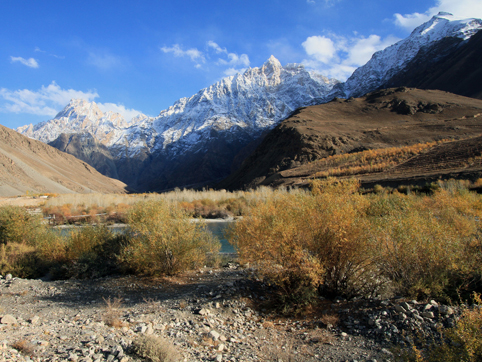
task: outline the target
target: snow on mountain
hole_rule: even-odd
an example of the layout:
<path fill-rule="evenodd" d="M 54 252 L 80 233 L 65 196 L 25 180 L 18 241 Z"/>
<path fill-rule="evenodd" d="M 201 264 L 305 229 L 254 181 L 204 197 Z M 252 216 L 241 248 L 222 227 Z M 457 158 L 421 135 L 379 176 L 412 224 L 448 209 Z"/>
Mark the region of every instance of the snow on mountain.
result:
<path fill-rule="evenodd" d="M 373 55 L 369 62 L 356 70 L 346 83 L 341 83 L 334 79 L 328 79 L 297 64 L 289 64 L 283 67 L 273 55 L 263 66 L 246 70 L 243 74 L 227 77 L 190 97 L 180 99 L 156 117 L 151 117 L 141 114 L 128 121 L 119 114 L 111 112 L 103 113 L 93 101 L 73 100 L 53 120 L 18 128 L 18 132 L 47 143 L 57 141 L 58 147 L 75 152 L 76 156 L 102 169 L 108 170 L 134 189 L 148 191 L 164 190 L 176 187 L 200 186 L 226 177 L 250 150 L 252 143 L 265 131 L 275 126 L 299 107 L 326 102 L 337 96 L 344 98 L 361 96 L 380 87 L 400 71 L 423 50 L 448 37 L 466 40 L 482 28 L 482 19 L 451 20 L 451 14 L 440 13 L 426 23 L 415 29 L 409 37 Z M 81 134 L 75 137 L 58 137 L 62 134 Z"/>
<path fill-rule="evenodd" d="M 249 69 L 245 73 L 225 78 L 220 81 L 188 98 L 183 98 L 154 118 L 140 115 L 128 122 L 124 120 L 120 114 L 110 112 L 102 113 L 95 103 L 82 100 L 74 100 L 52 120 L 29 126 L 19 127 L 17 131 L 33 138 L 46 142 L 54 141 L 61 133 L 74 133 L 89 132 L 101 143 L 111 149 L 115 157 L 134 156 L 142 152 L 156 152 L 171 146 L 171 153 L 184 151 L 203 139 L 207 139 L 211 130 L 224 131 L 234 131 L 238 128 L 249 129 L 252 134 L 273 126 L 300 106 L 308 105 L 315 99 L 324 98 L 338 81 L 333 79 L 328 79 L 317 73 L 308 71 L 301 65 L 291 64 L 284 67 L 272 55 L 262 67 Z"/>
<path fill-rule="evenodd" d="M 455 37 L 464 40 L 468 39 L 477 32 L 482 29 L 482 20 L 478 19 L 452 20 L 452 14 L 441 12 L 430 20 L 413 30 L 410 36 L 390 46 L 385 49 L 375 53 L 367 64 L 357 69 L 342 87 L 343 91 L 339 96 L 348 97 L 358 97 L 376 89 L 387 81 L 406 66 L 410 60 L 412 60 L 423 47 L 428 46 L 446 37 Z"/>

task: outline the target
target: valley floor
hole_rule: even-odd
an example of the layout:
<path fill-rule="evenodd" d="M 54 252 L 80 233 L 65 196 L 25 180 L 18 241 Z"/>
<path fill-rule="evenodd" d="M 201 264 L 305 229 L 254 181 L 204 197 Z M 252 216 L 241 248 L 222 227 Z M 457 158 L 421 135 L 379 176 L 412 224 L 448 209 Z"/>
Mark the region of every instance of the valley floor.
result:
<path fill-rule="evenodd" d="M 402 302 L 398 300 L 374 300 L 349 303 L 342 301 L 322 301 L 320 310 L 303 319 L 288 319 L 273 315 L 258 307 L 264 298 L 266 288 L 249 277 L 253 271 L 230 264 L 220 269 L 203 269 L 174 278 L 150 279 L 135 277 L 112 277 L 90 280 L 43 281 L 7 277 L 0 280 L 0 361 L 122 361 L 143 361 L 140 357 L 132 353 L 132 342 L 143 335 L 159 335 L 171 342 L 186 361 L 385 361 L 394 360 L 389 348 L 394 341 L 402 342 L 405 337 L 403 329 L 429 331 L 440 323 L 450 322 L 454 310 L 444 313 L 440 310 L 425 317 L 414 317 L 433 307 L 427 305 Z"/>

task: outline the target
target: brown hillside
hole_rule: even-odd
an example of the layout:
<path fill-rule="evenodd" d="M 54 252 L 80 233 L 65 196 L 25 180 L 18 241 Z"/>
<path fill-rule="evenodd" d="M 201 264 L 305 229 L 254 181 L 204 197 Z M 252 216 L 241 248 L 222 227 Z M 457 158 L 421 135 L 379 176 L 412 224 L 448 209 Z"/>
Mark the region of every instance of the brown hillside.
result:
<path fill-rule="evenodd" d="M 28 191 L 36 193 L 46 192 L 55 193 L 87 193 L 91 192 L 112 193 L 119 193 L 126 192 L 124 183 L 102 175 L 86 163 L 41 142 L 26 137 L 4 126 L 0 126 L 0 196 L 12 196 L 24 194 Z"/>
<path fill-rule="evenodd" d="M 301 184 L 321 170 L 317 168 L 315 160 L 321 160 L 328 156 L 411 145 L 435 141 L 472 139 L 482 134 L 482 100 L 464 97 L 441 91 L 400 88 L 377 91 L 356 99 L 336 99 L 329 103 L 300 109 L 274 129 L 263 141 L 253 154 L 243 162 L 242 167 L 221 183 L 218 187 L 231 189 L 255 187 L 259 185 L 270 185 L 275 186 Z M 433 153 L 427 151 L 415 157 L 421 159 L 417 163 L 401 165 L 398 173 L 389 174 L 387 169 L 380 172 L 355 175 L 369 182 L 376 182 L 394 177 L 398 183 L 416 177 L 425 178 L 429 173 L 434 177 L 451 174 L 456 175 L 460 172 L 479 172 L 476 164 L 469 170 L 467 160 L 480 156 L 479 146 L 480 138 L 462 143 L 445 143 L 433 147 Z M 456 156 L 456 147 L 467 147 L 466 156 Z M 443 162 L 442 150 L 447 153 L 446 158 L 455 157 L 452 163 Z M 428 163 L 435 164 L 429 167 L 422 167 Z M 442 152 L 438 155 L 435 150 Z M 427 159 L 432 154 L 432 159 Z"/>

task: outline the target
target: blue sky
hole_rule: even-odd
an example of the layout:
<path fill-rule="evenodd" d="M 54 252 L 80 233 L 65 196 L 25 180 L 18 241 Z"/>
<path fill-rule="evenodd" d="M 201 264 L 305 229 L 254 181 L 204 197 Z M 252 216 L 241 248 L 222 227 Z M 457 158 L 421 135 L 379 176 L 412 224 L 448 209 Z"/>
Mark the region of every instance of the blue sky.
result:
<path fill-rule="evenodd" d="M 327 76 L 345 80 L 355 68 L 367 62 L 373 53 L 409 35 L 410 31 L 440 11 L 452 12 L 457 18 L 482 17 L 482 1 L 478 0 L 299 0 L 163 1 L 85 0 L 11 1 L 3 0 L 0 4 L 0 124 L 13 128 L 50 119 L 73 98 L 83 98 L 100 104 L 102 110 L 117 110 L 129 118 L 140 112 L 154 117 L 182 97 L 188 97 L 226 76 L 241 72 L 248 67 L 259 67 L 273 54 L 283 64 L 300 63 Z"/>

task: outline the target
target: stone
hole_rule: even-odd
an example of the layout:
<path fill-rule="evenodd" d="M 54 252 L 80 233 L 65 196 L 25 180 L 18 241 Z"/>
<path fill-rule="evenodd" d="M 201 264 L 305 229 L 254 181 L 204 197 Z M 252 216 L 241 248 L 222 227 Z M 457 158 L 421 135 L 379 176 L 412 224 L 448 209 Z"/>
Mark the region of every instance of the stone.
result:
<path fill-rule="evenodd" d="M 205 316 L 210 314 L 210 310 L 206 308 L 200 308 L 202 309 L 195 310 L 195 312 L 193 313 L 198 314 L 202 316 Z"/>
<path fill-rule="evenodd" d="M 6 275 L 5 278 L 7 281 L 14 279 L 13 278 L 12 273 L 11 275 L 10 273 Z"/>
<path fill-rule="evenodd" d="M 38 324 L 40 319 L 39 316 L 36 315 L 33 317 L 28 321 L 33 325 L 37 325 Z"/>
<path fill-rule="evenodd" d="M 1 318 L 0 323 L 5 324 L 16 324 L 17 322 L 16 318 L 11 315 L 7 314 L 8 315 L 5 315 Z"/>
<path fill-rule="evenodd" d="M 425 318 L 432 319 L 434 318 L 434 313 L 430 311 L 426 311 L 422 312 L 421 316 Z"/>
<path fill-rule="evenodd" d="M 440 305 L 439 308 L 439 313 L 443 315 L 450 315 L 454 314 L 454 310 L 450 307 L 444 305 Z"/>
<path fill-rule="evenodd" d="M 209 334 L 215 341 L 219 339 L 221 335 L 217 331 L 213 330 L 212 329 L 209 333 Z"/>

